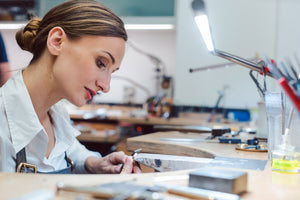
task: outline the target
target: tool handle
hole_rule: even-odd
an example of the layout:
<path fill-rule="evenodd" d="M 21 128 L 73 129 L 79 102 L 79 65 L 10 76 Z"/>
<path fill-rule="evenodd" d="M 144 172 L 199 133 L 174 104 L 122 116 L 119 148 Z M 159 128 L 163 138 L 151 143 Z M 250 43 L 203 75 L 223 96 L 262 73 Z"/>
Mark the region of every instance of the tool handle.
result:
<path fill-rule="evenodd" d="M 294 92 L 290 86 L 287 81 L 283 76 L 282 78 L 278 79 L 278 82 L 289 97 L 292 102 L 293 103 L 295 107 L 298 111 L 300 114 L 300 101 L 298 97 Z"/>

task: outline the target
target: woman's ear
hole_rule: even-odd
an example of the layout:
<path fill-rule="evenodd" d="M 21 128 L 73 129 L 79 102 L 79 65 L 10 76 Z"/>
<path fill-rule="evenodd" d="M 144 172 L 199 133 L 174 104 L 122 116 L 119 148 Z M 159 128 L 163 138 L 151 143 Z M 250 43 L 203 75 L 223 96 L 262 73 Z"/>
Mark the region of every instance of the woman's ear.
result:
<path fill-rule="evenodd" d="M 55 55 L 59 55 L 60 53 L 63 41 L 66 39 L 66 35 L 64 31 L 61 27 L 54 27 L 49 31 L 47 41 L 47 47 L 50 53 L 50 54 Z"/>

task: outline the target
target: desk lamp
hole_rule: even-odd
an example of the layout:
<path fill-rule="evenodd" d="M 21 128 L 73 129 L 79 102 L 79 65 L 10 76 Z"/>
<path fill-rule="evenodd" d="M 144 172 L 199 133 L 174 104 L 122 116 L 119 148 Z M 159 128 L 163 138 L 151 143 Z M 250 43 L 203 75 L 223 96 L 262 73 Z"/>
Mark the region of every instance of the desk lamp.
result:
<path fill-rule="evenodd" d="M 252 70 L 257 72 L 262 73 L 266 72 L 266 76 L 267 75 L 272 76 L 271 73 L 264 70 L 265 63 L 261 61 L 258 63 L 230 54 L 226 52 L 215 49 L 215 47 L 210 29 L 208 18 L 205 8 L 205 5 L 203 0 L 193 0 L 192 4 L 192 8 L 194 12 L 195 16 L 194 19 L 201 34 L 205 44 L 210 53 L 216 56 L 217 56 L 221 57 L 230 61 L 248 68 Z"/>
<path fill-rule="evenodd" d="M 289 74 L 283 74 L 279 68 L 274 64 L 270 62 L 267 68 L 265 62 L 261 60 L 257 63 L 248 60 L 228 53 L 223 51 L 218 50 L 215 48 L 210 29 L 209 24 L 208 18 L 206 13 L 204 1 L 202 0 L 193 0 L 192 4 L 192 8 L 194 12 L 195 16 L 194 18 L 197 25 L 207 48 L 210 52 L 212 54 L 223 58 L 248 68 L 251 70 L 256 71 L 265 75 L 267 75 L 276 79 L 290 99 L 293 103 L 299 114 L 300 114 L 300 78 L 297 77 L 296 79 L 290 78 L 287 75 Z"/>

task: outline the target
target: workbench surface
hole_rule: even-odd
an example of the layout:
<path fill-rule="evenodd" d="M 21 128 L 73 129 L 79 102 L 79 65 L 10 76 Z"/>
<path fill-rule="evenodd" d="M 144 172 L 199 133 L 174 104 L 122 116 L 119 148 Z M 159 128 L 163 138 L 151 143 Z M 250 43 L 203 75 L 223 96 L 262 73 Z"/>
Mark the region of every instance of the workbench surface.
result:
<path fill-rule="evenodd" d="M 174 155 L 212 158 L 218 156 L 254 159 L 267 160 L 268 158 L 267 152 L 262 152 L 256 153 L 245 151 L 237 151 L 234 144 L 223 144 L 219 143 L 217 139 L 209 142 L 204 142 L 205 138 L 209 137 L 211 135 L 208 133 L 185 133 L 173 131 L 174 132 L 159 132 L 151 134 L 148 134 L 136 137 L 128 138 L 127 141 L 127 150 L 132 152 L 137 149 L 141 148 L 143 153 L 153 153 Z M 184 138 L 195 139 L 199 140 L 203 139 L 203 141 L 191 142 L 182 142 L 166 141 L 162 141 L 161 138 L 167 139 L 178 138 Z"/>
<path fill-rule="evenodd" d="M 188 185 L 188 175 L 191 170 L 185 170 L 183 171 L 178 171 L 158 173 L 150 173 L 123 175 L 45 175 L 6 173 L 0 173 L 0 199 L 13 199 L 38 190 L 45 189 L 55 193 L 57 183 L 62 182 L 74 186 L 88 186 L 114 182 L 119 182 L 126 181 L 135 184 L 149 185 L 158 184 Z M 213 156 L 213 155 L 262 159 L 267 159 L 267 153 L 238 152 L 234 149 L 234 145 L 228 144 L 224 144 L 210 143 L 206 144 L 202 143 L 188 144 L 165 142 L 160 141 L 160 137 L 187 137 L 191 138 L 200 135 L 193 133 L 188 133 L 168 132 L 166 133 L 157 133 L 140 136 L 128 139 L 128 150 L 134 150 L 138 147 L 142 147 L 144 152 L 159 153 L 165 153 L 181 155 L 199 156 L 200 155 Z M 300 195 L 300 182 L 298 174 L 284 174 L 273 172 L 272 173 L 269 162 L 264 171 L 247 170 L 248 174 L 248 186 L 247 193 L 241 195 L 243 200 L 280 200 L 284 199 L 293 200 L 299 199 Z M 79 199 L 79 195 L 59 194 L 53 199 L 57 200 L 74 199 Z M 205 134 L 199 136 L 205 137 Z M 176 199 L 174 196 L 170 199 Z"/>
<path fill-rule="evenodd" d="M 159 132 L 140 136 L 127 139 L 127 151 L 133 151 L 142 147 L 142 153 L 152 153 L 176 155 L 187 156 L 205 157 L 210 158 L 215 156 L 219 156 L 239 158 L 257 159 L 262 160 L 267 160 L 268 156 L 267 152 L 252 152 L 235 150 L 235 144 L 223 144 L 215 142 L 207 142 L 203 141 L 193 142 L 184 142 L 162 141 L 161 138 L 186 138 L 205 139 L 209 134 L 170 132 Z M 271 163 L 269 160 L 264 171 L 246 170 L 248 173 L 248 192 L 240 196 L 244 200 L 270 200 L 279 199 L 277 200 L 287 199 L 292 200 L 300 198 L 300 179 L 299 174 L 285 174 L 271 171 Z"/>

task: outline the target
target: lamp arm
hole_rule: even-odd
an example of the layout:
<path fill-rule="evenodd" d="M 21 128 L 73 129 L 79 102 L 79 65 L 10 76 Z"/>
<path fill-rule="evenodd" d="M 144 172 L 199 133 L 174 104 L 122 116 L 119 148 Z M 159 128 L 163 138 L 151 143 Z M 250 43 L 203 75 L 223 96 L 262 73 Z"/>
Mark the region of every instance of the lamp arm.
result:
<path fill-rule="evenodd" d="M 191 73 L 200 71 L 211 70 L 220 68 L 229 66 L 234 65 L 236 65 L 236 63 L 235 63 L 231 61 L 226 63 L 220 64 L 211 65 L 207 66 L 194 68 L 190 68 L 189 71 Z M 252 58 L 247 60 L 249 60 L 250 61 L 254 61 L 258 59 L 256 58 Z"/>
<path fill-rule="evenodd" d="M 256 71 L 260 73 L 264 73 L 263 67 L 265 67 L 265 63 L 264 62 L 260 63 L 256 63 L 248 60 L 231 54 L 223 51 L 217 50 L 214 51 L 210 53 L 214 54 L 213 55 L 221 57 L 237 64 L 241 65 L 254 71 Z M 269 71 L 265 74 L 271 77 L 273 77 L 271 73 Z"/>
<path fill-rule="evenodd" d="M 164 63 L 163 63 L 161 59 L 160 59 L 156 56 L 149 53 L 139 48 L 134 44 L 132 43 L 134 42 L 128 41 L 128 45 L 132 47 L 133 49 L 139 53 L 140 53 L 148 57 L 158 68 L 161 67 L 160 71 L 161 70 L 162 70 L 162 74 L 165 75 L 166 71 L 166 67 Z"/>

